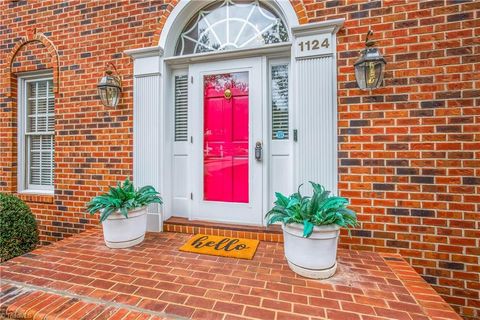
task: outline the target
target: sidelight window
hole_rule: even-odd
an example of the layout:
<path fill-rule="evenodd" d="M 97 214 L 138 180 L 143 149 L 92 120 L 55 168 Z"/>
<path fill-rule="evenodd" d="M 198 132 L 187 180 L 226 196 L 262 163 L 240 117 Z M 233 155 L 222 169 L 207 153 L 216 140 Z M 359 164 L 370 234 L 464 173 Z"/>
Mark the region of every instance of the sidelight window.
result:
<path fill-rule="evenodd" d="M 175 141 L 187 141 L 188 137 L 188 75 L 175 75 L 175 100 L 174 104 L 175 108 L 174 114 L 175 118 Z"/>
<path fill-rule="evenodd" d="M 288 64 L 277 64 L 271 66 L 270 70 L 271 72 L 271 101 L 272 123 L 272 140 L 285 140 L 289 139 L 289 112 L 288 108 L 289 102 L 289 87 L 288 80 L 289 68 Z"/>

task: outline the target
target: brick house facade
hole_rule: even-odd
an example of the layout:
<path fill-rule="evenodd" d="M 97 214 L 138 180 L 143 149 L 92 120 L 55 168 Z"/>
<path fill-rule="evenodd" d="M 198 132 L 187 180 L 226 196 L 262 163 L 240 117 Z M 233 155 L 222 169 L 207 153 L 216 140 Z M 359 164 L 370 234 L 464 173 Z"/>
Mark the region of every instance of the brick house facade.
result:
<path fill-rule="evenodd" d="M 338 194 L 350 199 L 352 206 L 359 214 L 360 226 L 352 232 L 352 237 L 344 236 L 340 245 L 354 249 L 399 253 L 465 318 L 480 318 L 480 215 L 480 3 L 473 1 L 331 1 L 291 2 L 300 24 L 343 18 L 345 22 L 337 34 L 338 143 Z M 39 223 L 42 244 L 47 244 L 98 225 L 98 220 L 85 214 L 85 203 L 108 186 L 133 175 L 133 61 L 124 51 L 158 44 L 163 26 L 177 1 L 40 1 L 8 1 L 1 2 L 1 70 L 0 133 L 0 192 L 17 193 L 17 76 L 23 72 L 48 69 L 52 72 L 55 100 L 55 173 L 53 195 L 19 194 L 32 209 Z M 358 58 L 368 29 L 372 29 L 387 62 L 384 87 L 370 93 L 358 90 L 355 80 L 353 64 Z M 122 99 L 117 109 L 106 109 L 98 99 L 96 85 L 105 72 L 105 62 L 113 62 L 122 76 Z"/>

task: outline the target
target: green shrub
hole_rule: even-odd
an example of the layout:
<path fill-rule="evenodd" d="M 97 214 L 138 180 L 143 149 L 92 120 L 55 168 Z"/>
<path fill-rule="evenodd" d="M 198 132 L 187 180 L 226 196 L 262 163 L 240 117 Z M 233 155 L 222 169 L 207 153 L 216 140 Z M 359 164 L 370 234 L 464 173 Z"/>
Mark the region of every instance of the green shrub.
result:
<path fill-rule="evenodd" d="M 26 253 L 34 249 L 38 242 L 38 231 L 36 221 L 29 207 L 20 199 L 12 195 L 4 194 L 0 193 L 0 261 L 2 262 L 12 258 Z"/>

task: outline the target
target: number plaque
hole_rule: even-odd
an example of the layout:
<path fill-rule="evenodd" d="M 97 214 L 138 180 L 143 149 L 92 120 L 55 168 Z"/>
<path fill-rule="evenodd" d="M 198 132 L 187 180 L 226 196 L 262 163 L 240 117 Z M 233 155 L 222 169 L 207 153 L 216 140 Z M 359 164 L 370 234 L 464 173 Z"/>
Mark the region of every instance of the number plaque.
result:
<path fill-rule="evenodd" d="M 295 54 L 296 58 L 300 58 L 314 56 L 325 55 L 333 53 L 333 48 L 331 40 L 331 34 L 318 34 L 316 35 L 309 35 L 297 37 L 295 43 Z"/>

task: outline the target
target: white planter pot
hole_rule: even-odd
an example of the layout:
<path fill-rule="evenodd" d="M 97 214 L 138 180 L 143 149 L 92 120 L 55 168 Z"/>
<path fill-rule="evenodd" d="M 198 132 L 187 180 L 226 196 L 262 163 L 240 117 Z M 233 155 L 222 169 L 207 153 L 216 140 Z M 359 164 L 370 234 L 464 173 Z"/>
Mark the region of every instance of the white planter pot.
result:
<path fill-rule="evenodd" d="M 340 231 L 340 227 L 336 224 L 321 226 L 315 226 L 311 236 L 307 238 L 303 237 L 303 224 L 289 224 L 282 226 L 284 238 L 284 245 L 285 255 L 290 268 L 295 272 L 303 276 L 318 279 L 323 279 L 331 277 L 335 273 L 337 265 L 336 260 L 337 248 Z"/>
<path fill-rule="evenodd" d="M 128 212 L 128 218 L 126 218 L 118 212 L 114 212 L 102 223 L 105 243 L 110 248 L 125 248 L 133 246 L 142 242 L 145 236 L 147 223 L 147 207 L 146 206 Z"/>

